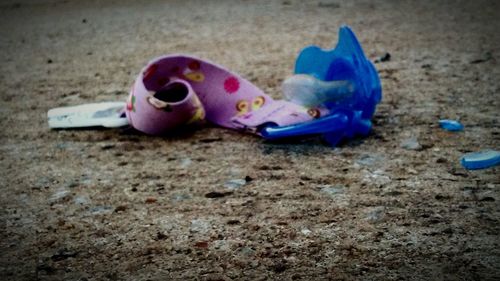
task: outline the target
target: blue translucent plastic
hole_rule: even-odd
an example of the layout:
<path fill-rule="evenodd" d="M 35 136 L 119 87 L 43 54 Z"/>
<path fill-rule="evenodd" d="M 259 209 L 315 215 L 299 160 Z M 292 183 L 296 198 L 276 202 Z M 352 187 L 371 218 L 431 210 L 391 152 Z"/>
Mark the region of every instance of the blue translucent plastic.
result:
<path fill-rule="evenodd" d="M 339 42 L 334 50 L 323 50 L 316 46 L 310 46 L 302 50 L 296 61 L 295 68 L 295 74 L 307 74 L 324 81 L 350 81 L 354 88 L 349 89 L 353 94 L 345 99 L 326 102 L 322 105 L 329 109 L 332 114 L 304 123 L 280 127 L 274 126 L 263 127 L 260 132 L 264 138 L 270 139 L 315 134 L 322 134 L 327 141 L 333 146 L 343 139 L 368 135 L 372 126 L 371 120 L 377 105 L 381 100 L 382 94 L 380 80 L 376 70 L 371 62 L 367 60 L 359 43 L 354 34 L 348 26 L 342 26 L 339 31 Z"/>
<path fill-rule="evenodd" d="M 500 164 L 500 152 L 493 150 L 484 150 L 486 151 L 474 152 L 465 154 L 461 159 L 461 163 L 464 168 L 471 170 L 479 169 L 483 169 L 495 166 Z"/>
<path fill-rule="evenodd" d="M 460 122 L 453 120 L 445 119 L 439 120 L 440 127 L 443 128 L 445 130 L 454 132 L 457 131 L 461 131 L 465 128 L 464 127 Z"/>

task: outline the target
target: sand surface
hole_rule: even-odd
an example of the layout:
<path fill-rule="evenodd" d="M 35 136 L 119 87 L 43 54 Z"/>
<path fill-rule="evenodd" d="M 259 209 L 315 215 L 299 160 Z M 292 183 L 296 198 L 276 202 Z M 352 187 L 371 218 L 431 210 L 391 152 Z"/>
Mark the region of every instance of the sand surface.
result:
<path fill-rule="evenodd" d="M 463 153 L 489 148 L 500 149 L 500 67 L 500 3 L 496 1 L 202 1 L 39 1 L 3 1 L 0 5 L 0 224 L 0 275 L 2 280 L 433 280 L 498 280 L 500 273 L 500 167 L 470 172 L 458 163 Z M 345 23 L 355 30 L 369 59 L 374 60 L 388 52 L 392 60 L 375 64 L 382 79 L 384 97 L 374 117 L 374 131 L 369 138 L 349 142 L 334 150 L 318 140 L 284 143 L 270 143 L 251 135 L 209 126 L 187 135 L 173 138 L 149 137 L 124 129 L 104 130 L 52 131 L 47 126 L 46 111 L 53 107 L 100 101 L 125 100 L 130 85 L 141 68 L 155 56 L 181 51 L 214 61 L 243 75 L 275 98 L 280 98 L 280 82 L 292 73 L 294 60 L 300 49 L 313 43 L 327 49 L 335 45 L 338 27 Z M 466 131 L 454 134 L 440 129 L 437 123 L 440 118 L 461 119 Z"/>

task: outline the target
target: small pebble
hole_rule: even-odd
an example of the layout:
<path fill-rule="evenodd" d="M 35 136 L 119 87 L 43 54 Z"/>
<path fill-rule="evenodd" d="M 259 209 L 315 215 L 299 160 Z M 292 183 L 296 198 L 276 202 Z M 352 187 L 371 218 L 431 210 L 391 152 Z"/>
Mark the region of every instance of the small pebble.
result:
<path fill-rule="evenodd" d="M 369 221 L 374 222 L 378 222 L 382 220 L 385 216 L 385 207 L 381 206 L 373 208 L 368 212 L 367 211 L 366 219 Z"/>
<path fill-rule="evenodd" d="M 181 162 L 180 167 L 183 168 L 187 168 L 192 164 L 192 160 L 189 158 L 185 158 L 181 160 Z"/>
<path fill-rule="evenodd" d="M 375 63 L 382 62 L 386 62 L 391 60 L 391 57 L 390 53 L 386 52 L 388 53 L 386 53 L 382 56 L 375 60 Z"/>
<path fill-rule="evenodd" d="M 204 233 L 208 231 L 211 227 L 211 225 L 209 222 L 202 219 L 195 219 L 191 221 L 190 231 L 193 232 Z"/>
<path fill-rule="evenodd" d="M 157 199 L 152 197 L 148 197 L 147 199 L 146 197 L 145 203 L 149 204 L 156 203 L 157 201 Z"/>
<path fill-rule="evenodd" d="M 228 188 L 228 189 L 232 190 L 240 188 L 246 184 L 248 182 L 244 179 L 232 179 L 230 180 L 229 180 L 224 183 L 224 187 Z"/>
<path fill-rule="evenodd" d="M 99 215 L 112 213 L 114 209 L 110 206 L 97 206 L 90 209 L 91 214 L 95 215 Z"/>
<path fill-rule="evenodd" d="M 201 248 L 204 249 L 208 248 L 208 242 L 206 241 L 199 241 L 201 242 L 196 242 L 194 246 L 197 248 Z"/>
<path fill-rule="evenodd" d="M 156 237 L 158 241 L 159 240 L 162 240 L 167 238 L 168 236 L 165 234 L 161 232 L 158 232 Z"/>
<path fill-rule="evenodd" d="M 416 138 L 414 137 L 407 139 L 402 141 L 401 143 L 401 147 L 408 150 L 419 150 L 422 148 L 420 144 Z"/>
<path fill-rule="evenodd" d="M 184 201 L 192 198 L 190 197 L 192 196 L 190 196 L 186 194 L 174 194 L 172 197 L 172 201 L 178 202 L 180 201 Z"/>
<path fill-rule="evenodd" d="M 222 192 L 212 191 L 214 192 L 209 192 L 205 194 L 205 197 L 208 198 L 219 198 L 224 197 L 228 195 L 230 195 L 233 193 L 231 192 Z"/>
<path fill-rule="evenodd" d="M 241 254 L 245 256 L 250 256 L 254 255 L 256 251 L 249 247 L 245 247 L 241 249 Z"/>
<path fill-rule="evenodd" d="M 73 199 L 73 200 L 75 204 L 83 205 L 87 205 L 85 204 L 89 203 L 89 199 L 87 197 L 83 196 L 78 196 Z"/>
<path fill-rule="evenodd" d="M 370 166 L 376 164 L 380 162 L 383 162 L 384 158 L 381 156 L 377 154 L 363 154 L 365 155 L 361 155 L 360 158 L 356 159 L 355 162 L 360 165 L 366 166 Z"/>
<path fill-rule="evenodd" d="M 125 205 L 119 205 L 121 206 L 117 206 L 114 211 L 117 212 L 122 212 L 126 210 L 127 210 L 128 207 Z"/>
<path fill-rule="evenodd" d="M 343 186 L 339 186 L 325 185 L 326 186 L 322 186 L 321 191 L 322 192 L 328 195 L 333 197 L 339 194 L 345 193 L 344 192 L 345 188 Z"/>
<path fill-rule="evenodd" d="M 70 191 L 65 189 L 59 189 L 49 198 L 49 202 L 55 202 L 60 201 L 64 199 L 69 197 L 70 195 Z"/>
<path fill-rule="evenodd" d="M 308 235 L 312 232 L 312 231 L 306 228 L 302 229 L 301 232 L 302 234 L 307 236 Z"/>
<path fill-rule="evenodd" d="M 106 143 L 104 144 L 103 144 L 99 147 L 103 150 L 107 150 L 111 149 L 115 147 L 115 144 L 111 143 Z"/>

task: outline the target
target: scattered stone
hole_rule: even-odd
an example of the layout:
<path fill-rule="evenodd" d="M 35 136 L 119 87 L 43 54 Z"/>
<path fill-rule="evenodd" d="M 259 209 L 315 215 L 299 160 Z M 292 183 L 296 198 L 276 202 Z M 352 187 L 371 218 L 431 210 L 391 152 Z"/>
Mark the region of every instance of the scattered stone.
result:
<path fill-rule="evenodd" d="M 260 170 L 281 170 L 284 169 L 280 166 L 276 166 L 278 165 L 274 166 L 263 165 L 257 168 Z"/>
<path fill-rule="evenodd" d="M 230 220 L 226 223 L 229 225 L 233 225 L 240 224 L 240 221 L 238 220 Z"/>
<path fill-rule="evenodd" d="M 383 157 L 377 154 L 363 154 L 354 162 L 357 163 L 357 164 L 365 166 L 371 166 L 382 161 L 383 159 Z"/>
<path fill-rule="evenodd" d="M 311 232 L 312 234 L 312 231 L 306 228 L 305 228 L 301 230 L 301 233 L 306 236 L 308 236 Z"/>
<path fill-rule="evenodd" d="M 385 196 L 399 196 L 403 194 L 402 192 L 395 190 L 391 190 L 393 191 L 389 191 L 385 193 L 382 194 Z"/>
<path fill-rule="evenodd" d="M 83 18 L 85 19 L 82 19 L 82 23 L 87 23 L 87 19 Z"/>
<path fill-rule="evenodd" d="M 201 248 L 204 249 L 208 248 L 208 244 L 209 245 L 207 241 L 199 241 L 201 242 L 197 242 L 193 245 L 197 248 Z"/>
<path fill-rule="evenodd" d="M 401 147 L 408 150 L 421 150 L 422 148 L 416 137 L 413 137 L 406 139 L 401 142 Z"/>
<path fill-rule="evenodd" d="M 128 209 L 128 206 L 126 205 L 119 205 L 121 206 L 117 206 L 114 211 L 115 212 L 122 212 Z"/>
<path fill-rule="evenodd" d="M 450 199 L 450 197 L 445 195 L 440 194 L 436 194 L 438 195 L 435 195 L 435 199 L 438 200 L 445 200 Z"/>
<path fill-rule="evenodd" d="M 69 188 L 74 188 L 79 186 L 79 184 L 78 180 L 71 180 L 65 185 Z"/>
<path fill-rule="evenodd" d="M 286 262 L 279 262 L 275 263 L 272 267 L 272 270 L 277 273 L 280 273 L 284 272 L 287 268 L 287 267 L 285 263 Z"/>
<path fill-rule="evenodd" d="M 153 197 L 148 197 L 147 199 L 146 197 L 145 203 L 148 204 L 152 204 L 157 202 L 157 199 Z"/>
<path fill-rule="evenodd" d="M 225 251 L 225 252 L 230 250 L 231 248 L 231 244 L 228 240 L 224 239 L 222 238 L 224 237 L 219 237 L 219 240 L 215 240 L 212 242 L 213 248 L 218 250 Z"/>
<path fill-rule="evenodd" d="M 53 60 L 52 59 L 48 59 L 47 62 L 47 64 L 52 64 L 53 62 Z"/>
<path fill-rule="evenodd" d="M 307 176 L 301 176 L 300 179 L 304 181 L 309 181 L 313 179 Z"/>
<path fill-rule="evenodd" d="M 41 272 L 41 271 L 45 271 L 48 274 L 52 274 L 56 272 L 56 269 L 53 267 L 47 264 L 41 264 L 37 266 L 36 269 Z"/>
<path fill-rule="evenodd" d="M 207 198 L 219 198 L 227 196 L 232 194 L 232 192 L 220 192 L 214 191 L 212 192 L 206 193 L 205 196 Z"/>
<path fill-rule="evenodd" d="M 255 254 L 255 250 L 249 247 L 246 247 L 242 248 L 240 252 L 241 252 L 242 255 L 247 256 L 253 256 Z"/>
<path fill-rule="evenodd" d="M 190 231 L 192 232 L 205 233 L 211 228 L 211 224 L 208 222 L 202 219 L 196 219 L 191 221 Z"/>
<path fill-rule="evenodd" d="M 55 146 L 55 148 L 62 150 L 67 149 L 70 145 L 68 143 L 64 143 L 64 142 L 62 143 L 57 143 Z"/>
<path fill-rule="evenodd" d="M 101 150 L 108 150 L 114 148 L 115 148 L 116 145 L 112 143 L 107 143 L 100 145 Z"/>
<path fill-rule="evenodd" d="M 167 238 L 168 236 L 165 234 L 161 232 L 158 232 L 156 236 L 156 239 L 159 240 L 163 240 Z"/>
<path fill-rule="evenodd" d="M 323 186 L 321 186 L 321 192 L 322 192 L 330 196 L 334 197 L 339 194 L 343 194 L 345 191 L 345 187 L 341 186 L 325 185 Z"/>
<path fill-rule="evenodd" d="M 388 184 L 392 181 L 390 177 L 382 170 L 376 170 L 372 172 L 366 171 L 364 171 L 363 182 L 371 184 L 374 184 L 380 187 L 384 186 Z"/>
<path fill-rule="evenodd" d="M 444 229 L 442 232 L 442 233 L 450 235 L 453 234 L 453 229 L 449 227 L 449 228 Z"/>
<path fill-rule="evenodd" d="M 84 205 L 85 205 L 89 203 L 89 201 L 88 197 L 84 196 L 78 196 L 73 199 L 73 200 L 75 204 Z"/>
<path fill-rule="evenodd" d="M 436 163 L 448 163 L 448 160 L 445 158 L 440 157 L 440 159 L 439 157 L 436 161 Z"/>
<path fill-rule="evenodd" d="M 200 139 L 199 142 L 202 143 L 209 143 L 218 142 L 223 140 L 223 139 L 219 137 L 217 138 L 210 138 Z"/>
<path fill-rule="evenodd" d="M 379 207 L 375 207 L 368 211 L 366 215 L 366 219 L 371 222 L 378 222 L 383 220 L 385 216 L 385 207 L 383 206 L 377 206 Z"/>
<path fill-rule="evenodd" d="M 114 209 L 110 206 L 97 206 L 90 209 L 90 213 L 93 215 L 99 215 L 108 214 L 112 213 Z"/>
<path fill-rule="evenodd" d="M 189 167 L 192 163 L 192 160 L 189 158 L 185 158 L 181 160 L 181 162 L 180 167 L 184 169 Z"/>
<path fill-rule="evenodd" d="M 494 193 L 490 191 L 485 191 L 487 192 L 482 192 L 478 194 L 477 195 L 477 200 L 483 202 L 495 202 Z"/>
<path fill-rule="evenodd" d="M 64 199 L 68 198 L 71 194 L 69 190 L 63 188 L 59 188 L 49 199 L 49 202 L 53 203 L 64 200 Z"/>
<path fill-rule="evenodd" d="M 191 199 L 191 196 L 186 194 L 175 194 L 172 196 L 172 200 L 177 202 L 186 200 Z"/>
<path fill-rule="evenodd" d="M 244 179 L 232 179 L 230 180 L 229 180 L 224 183 L 224 187 L 228 188 L 228 189 L 232 190 L 240 188 L 246 184 L 248 182 Z"/>
<path fill-rule="evenodd" d="M 58 262 L 56 261 L 61 261 L 69 258 L 76 257 L 77 253 L 77 252 L 68 251 L 67 249 L 60 249 L 57 254 L 55 254 L 52 256 L 51 257 L 52 260 Z"/>
<path fill-rule="evenodd" d="M 247 175 L 246 177 L 245 175 L 245 180 L 246 182 L 250 182 L 253 181 L 253 178 Z"/>
<path fill-rule="evenodd" d="M 482 57 L 484 58 L 474 60 L 469 63 L 471 64 L 477 64 L 486 62 L 492 59 L 493 59 L 492 53 L 490 52 L 486 52 L 484 56 Z"/>
<path fill-rule="evenodd" d="M 453 168 L 450 168 L 448 172 L 452 175 L 467 178 L 469 175 L 456 169 L 457 168 L 451 167 Z"/>
<path fill-rule="evenodd" d="M 377 63 L 382 62 L 386 62 L 391 60 L 391 56 L 390 53 L 386 52 L 388 53 L 386 53 L 382 56 L 378 58 L 373 62 Z"/>

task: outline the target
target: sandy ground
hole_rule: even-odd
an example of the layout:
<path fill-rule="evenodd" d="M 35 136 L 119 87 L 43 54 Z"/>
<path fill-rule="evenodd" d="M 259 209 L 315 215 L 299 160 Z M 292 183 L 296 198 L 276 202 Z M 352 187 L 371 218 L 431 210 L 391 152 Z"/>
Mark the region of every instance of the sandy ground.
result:
<path fill-rule="evenodd" d="M 499 149 L 500 67 L 500 3 L 496 1 L 296 1 L 146 1 L 39 1 L 3 1 L 0 5 L 0 127 L 0 189 L 0 270 L 1 280 L 330 280 L 498 280 L 500 273 L 500 167 L 470 172 L 459 166 L 461 154 L 486 148 Z M 363 140 L 355 140 L 333 149 L 316 140 L 292 143 L 269 143 L 250 135 L 208 126 L 189 135 L 172 138 L 148 137 L 128 130 L 50 131 L 46 123 L 46 111 L 52 107 L 110 100 L 124 100 L 136 73 L 154 56 L 177 52 L 189 53 L 215 61 L 241 74 L 278 99 L 282 80 L 292 73 L 294 59 L 301 48 L 314 43 L 329 49 L 337 41 L 337 30 L 343 22 L 352 26 L 371 60 L 390 52 L 391 61 L 376 64 L 382 79 L 384 96 L 374 119 L 374 134 Z M 439 118 L 459 118 L 467 128 L 462 133 L 448 133 L 437 127 Z M 418 145 L 411 150 L 406 143 L 417 140 Z"/>

